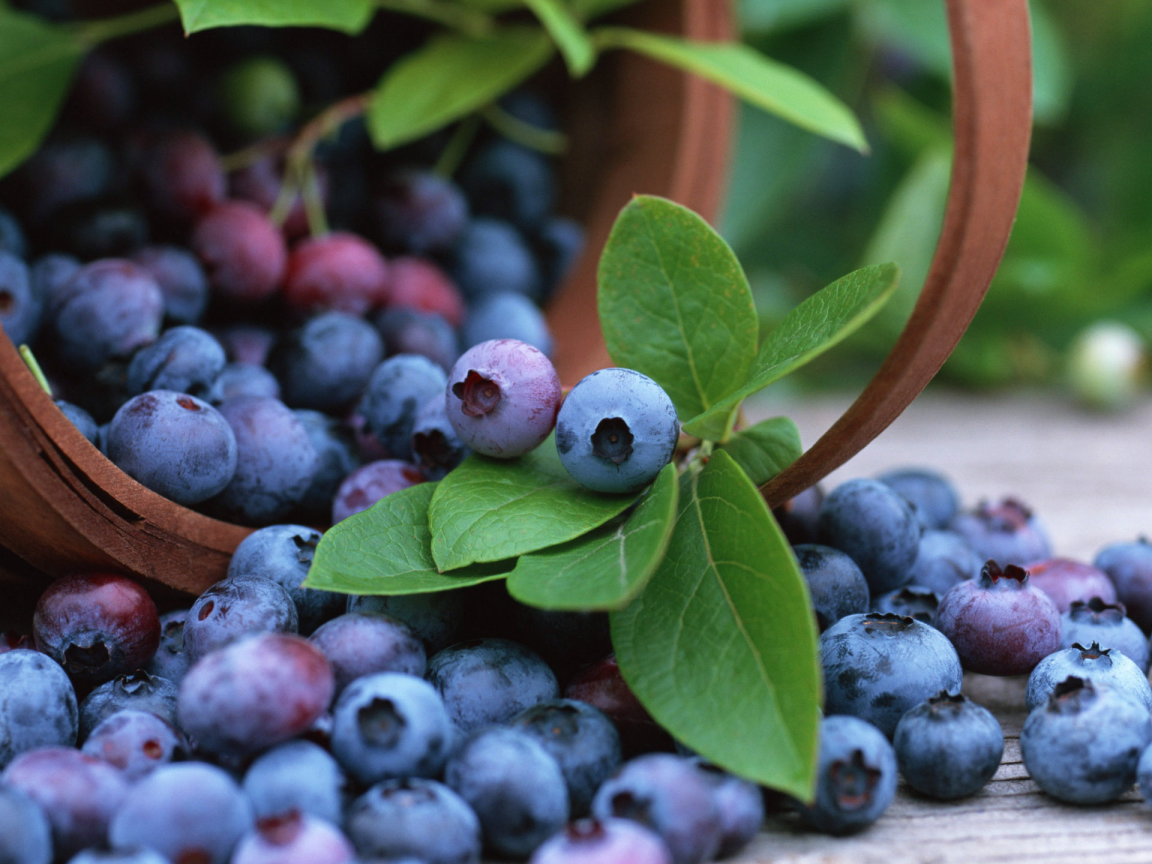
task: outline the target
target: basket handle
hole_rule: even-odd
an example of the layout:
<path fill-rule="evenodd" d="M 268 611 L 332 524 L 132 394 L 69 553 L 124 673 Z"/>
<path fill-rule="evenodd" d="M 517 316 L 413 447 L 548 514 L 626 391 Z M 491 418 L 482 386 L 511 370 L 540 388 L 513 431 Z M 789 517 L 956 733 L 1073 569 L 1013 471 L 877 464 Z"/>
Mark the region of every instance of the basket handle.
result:
<path fill-rule="evenodd" d="M 944 223 L 925 284 L 903 332 L 869 385 L 831 428 L 791 466 L 760 488 L 769 506 L 778 506 L 839 468 L 891 424 L 939 371 L 974 317 L 1005 250 L 1016 213 L 1026 172 L 1032 119 L 1032 91 L 1030 33 L 1027 0 L 947 0 L 954 70 L 953 107 L 954 158 Z"/>

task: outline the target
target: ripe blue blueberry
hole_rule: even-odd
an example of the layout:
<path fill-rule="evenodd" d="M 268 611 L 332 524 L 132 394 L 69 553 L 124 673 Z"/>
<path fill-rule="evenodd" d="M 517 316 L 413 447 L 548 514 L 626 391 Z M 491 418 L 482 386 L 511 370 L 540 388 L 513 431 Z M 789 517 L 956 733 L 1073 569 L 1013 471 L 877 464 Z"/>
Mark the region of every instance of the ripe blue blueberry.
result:
<path fill-rule="evenodd" d="M 1135 541 L 1113 544 L 1100 550 L 1093 562 L 1095 566 L 1104 571 L 1115 585 L 1119 602 L 1123 603 L 1129 616 L 1147 634 L 1152 628 L 1152 545 L 1147 538 L 1141 537 Z"/>
<path fill-rule="evenodd" d="M 267 631 L 298 633 L 298 615 L 296 607 L 286 589 L 272 579 L 251 575 L 242 575 L 216 582 L 197 598 L 187 616 L 183 628 L 184 650 L 189 663 L 194 663 L 212 651 L 247 633 Z"/>
<path fill-rule="evenodd" d="M 1000 725 L 991 712 L 962 695 L 942 691 L 905 713 L 896 727 L 893 744 L 901 774 L 914 789 L 933 798 L 954 799 L 973 794 L 983 787 L 995 773 L 1002 757 L 1004 740 Z"/>
<path fill-rule="evenodd" d="M 1150 663 L 1150 642 L 1136 623 L 1126 616 L 1123 604 L 1109 604 L 1096 597 L 1086 602 L 1074 600 L 1068 612 L 1062 614 L 1062 628 L 1061 647 L 1068 648 L 1075 642 L 1083 645 L 1097 642 L 1100 646 L 1125 655 L 1146 673 Z"/>
<path fill-rule="evenodd" d="M 934 627 L 939 598 L 932 590 L 915 584 L 910 584 L 873 598 L 871 605 L 872 611 L 911 617 Z"/>
<path fill-rule="evenodd" d="M 98 437 L 98 425 L 89 413 L 79 406 L 61 399 L 55 399 L 55 403 L 70 422 L 72 422 L 86 439 L 95 445 Z"/>
<path fill-rule="evenodd" d="M 510 291 L 497 291 L 479 297 L 471 304 L 460 334 L 460 344 L 465 349 L 486 341 L 501 339 L 514 339 L 531 345 L 550 357 L 554 346 L 554 340 L 543 313 L 533 300 L 522 294 Z"/>
<path fill-rule="evenodd" d="M 28 267 L 23 260 L 11 252 L 0 249 L 0 326 L 15 345 L 31 342 L 39 327 L 42 313 L 42 300 L 35 295 Z"/>
<path fill-rule="evenodd" d="M 520 293 L 534 299 L 538 298 L 541 286 L 541 274 L 529 247 L 520 232 L 512 225 L 504 221 L 480 216 L 470 221 L 457 238 L 453 252 L 452 276 L 466 298 L 472 300 L 501 291 Z"/>
<path fill-rule="evenodd" d="M 432 398 L 444 392 L 447 380 L 443 369 L 423 355 L 401 354 L 389 358 L 374 368 L 358 408 L 370 429 L 395 459 L 408 461 L 412 458 L 411 439 L 417 411 Z"/>
<path fill-rule="evenodd" d="M 119 711 L 128 709 L 149 712 L 175 725 L 178 688 L 174 682 L 138 669 L 130 674 L 120 675 L 92 690 L 80 704 L 78 742 L 83 743 L 94 729 L 103 721 Z"/>
<path fill-rule="evenodd" d="M 1091 680 L 1071 676 L 1058 684 L 1049 700 L 1031 711 L 1020 734 L 1020 745 L 1024 763 L 1031 777 L 1044 792 L 1062 801 L 1078 804 L 1095 804 L 1113 800 L 1131 788 L 1136 778 L 1139 757 L 1152 740 L 1152 721 L 1146 708 L 1105 687 L 1096 687 Z"/>
<path fill-rule="evenodd" d="M 43 810 L 23 792 L 5 785 L 0 785 L 0 860 L 14 864 L 50 864 L 52 858 L 51 829 Z"/>
<path fill-rule="evenodd" d="M 423 642 L 429 657 L 456 641 L 456 636 L 464 619 L 466 592 L 458 591 L 442 591 L 438 592 L 403 595 L 349 595 L 347 601 L 347 612 L 380 612 L 407 624 Z"/>
<path fill-rule="evenodd" d="M 420 253 L 448 249 L 454 244 L 468 222 L 469 210 L 467 199 L 452 181 L 427 170 L 409 169 L 395 172 L 386 179 L 382 192 L 373 203 L 373 210 L 380 240 L 386 251 L 400 250 Z"/>
<path fill-rule="evenodd" d="M 819 645 L 826 694 L 825 709 L 829 714 L 849 714 L 866 720 L 891 737 L 901 716 L 908 710 L 941 690 L 959 691 L 962 681 L 962 668 L 956 651 L 942 633 L 927 624 L 894 614 L 859 614 L 845 617 L 821 635 Z"/>
<path fill-rule="evenodd" d="M 959 508 L 959 495 L 951 481 L 937 471 L 921 468 L 905 468 L 885 472 L 876 478 L 892 488 L 912 505 L 918 519 L 926 530 L 945 528 L 955 516 Z"/>
<path fill-rule="evenodd" d="M 357 612 L 340 615 L 324 623 L 309 638 L 327 656 L 333 667 L 337 696 L 358 677 L 382 672 L 397 672 L 422 678 L 426 667 L 426 655 L 423 641 L 402 621 L 382 613 L 370 612 Z"/>
<path fill-rule="evenodd" d="M 434 312 L 400 306 L 383 309 L 374 319 L 374 323 L 383 338 L 389 356 L 400 354 L 411 354 L 424 356 L 445 370 L 450 368 L 460 354 L 456 332 L 450 323 L 441 315 Z"/>
<path fill-rule="evenodd" d="M 698 768 L 711 785 L 721 821 L 721 840 L 717 858 L 726 858 L 736 854 L 746 846 L 758 833 L 764 821 L 765 811 L 762 791 L 755 783 L 733 775 L 714 765 L 697 759 Z"/>
<path fill-rule="evenodd" d="M 811 602 L 819 630 L 823 631 L 847 615 L 865 613 L 869 607 L 869 592 L 868 585 L 859 567 L 846 553 L 834 548 L 817 544 L 798 544 L 792 548 L 808 586 Z"/>
<path fill-rule="evenodd" d="M 974 511 L 958 513 L 949 525 L 949 529 L 963 536 L 982 560 L 992 559 L 1007 565 L 1023 566 L 1028 563 L 1051 557 L 1051 545 L 1046 528 L 1024 503 L 1009 497 L 996 504 L 986 501 L 981 502 Z"/>
<path fill-rule="evenodd" d="M 257 820 L 284 816 L 293 811 L 308 814 L 340 825 L 347 792 L 347 780 L 337 761 L 320 746 L 310 741 L 296 739 L 277 746 L 256 758 L 244 774 L 242 787 L 252 806 Z"/>
<path fill-rule="evenodd" d="M 300 520 L 322 525 L 330 516 L 332 500 L 344 478 L 362 464 L 352 429 L 340 419 L 310 409 L 296 409 L 294 413 L 303 425 L 317 453 L 317 466 L 312 481 L 299 506 Z"/>
<path fill-rule="evenodd" d="M 528 344 L 514 340 L 496 340 L 473 346 L 460 357 L 452 368 L 445 397 L 447 417 L 462 442 L 476 452 L 496 458 L 514 458 L 532 450 L 546 439 L 555 425 L 561 397 L 561 388 L 557 373 L 545 355 Z"/>
<path fill-rule="evenodd" d="M 78 728 L 78 705 L 73 687 L 62 667 L 46 655 L 34 650 L 20 649 L 0 653 L 0 690 L 5 696 L 0 702 L 0 770 L 21 753 L 38 748 L 52 746 L 74 746 Z"/>
<path fill-rule="evenodd" d="M 495 727 L 475 731 L 449 759 L 444 769 L 445 782 L 474 810 L 480 822 L 484 846 L 498 857 L 526 858 L 549 837 L 566 824 L 569 816 L 569 801 L 564 777 L 557 762 L 536 739 L 520 730 L 504 727 Z"/>
<path fill-rule="evenodd" d="M 86 738 L 82 751 L 120 769 L 128 781 L 135 782 L 162 764 L 188 759 L 190 749 L 183 735 L 168 721 L 148 711 L 124 709 L 112 714 L 98 724 Z"/>
<path fill-rule="evenodd" d="M 179 609 L 161 615 L 159 620 L 161 629 L 160 642 L 152 659 L 146 666 L 146 670 L 149 674 L 167 679 L 178 685 L 187 671 L 189 662 L 184 650 L 183 632 L 188 609 Z"/>
<path fill-rule="evenodd" d="M 845 552 L 857 563 L 868 582 L 870 593 L 875 596 L 907 584 L 912 578 L 911 568 L 917 554 L 922 528 L 908 502 L 890 487 L 876 480 L 857 478 L 846 482 L 832 490 L 820 505 L 817 521 L 817 529 L 820 542 Z"/>
<path fill-rule="evenodd" d="M 127 370 L 127 387 L 129 394 L 136 395 L 152 390 L 170 390 L 206 399 L 212 386 L 226 364 L 225 350 L 216 339 L 206 331 L 197 327 L 185 325 L 171 328 L 163 332 L 156 341 L 139 349 L 132 357 Z"/>
<path fill-rule="evenodd" d="M 426 864 L 479 864 L 481 847 L 480 825 L 475 813 L 457 793 L 442 783 L 420 778 L 384 781 L 375 785 L 351 804 L 346 815 L 345 827 L 358 852 L 366 859 L 400 860 L 409 856 Z"/>
<path fill-rule="evenodd" d="M 1142 669 L 1121 653 L 1113 653 L 1093 642 L 1086 646 L 1077 643 L 1072 646 L 1054 652 L 1039 662 L 1029 675 L 1026 692 L 1026 707 L 1030 711 L 1046 703 L 1061 682 L 1072 676 L 1091 680 L 1096 687 L 1108 687 L 1152 712 L 1152 687 Z"/>
<path fill-rule="evenodd" d="M 898 775 L 896 755 L 886 736 L 873 725 L 856 717 L 841 715 L 828 715 L 821 722 L 815 800 L 812 805 L 799 805 L 798 810 L 802 819 L 813 828 L 824 833 L 842 835 L 858 831 L 874 823 L 886 810 L 895 796 Z"/>
<path fill-rule="evenodd" d="M 288 333 L 275 343 L 267 359 L 267 368 L 279 379 L 282 399 L 288 406 L 337 413 L 350 407 L 360 398 L 376 368 L 384 356 L 384 346 L 377 329 L 359 316 L 337 311 L 329 311 L 315 315 L 301 327 Z"/>
<path fill-rule="evenodd" d="M 180 324 L 194 324 L 201 318 L 208 303 L 209 291 L 207 277 L 198 259 L 189 250 L 175 246 L 159 245 L 142 247 L 132 255 L 132 260 L 149 272 L 158 284 L 163 298 L 165 318 Z"/>
<path fill-rule="evenodd" d="M 917 554 L 911 569 L 913 583 L 930 589 L 940 598 L 957 583 L 978 577 L 984 562 L 965 539 L 954 532 L 946 530 L 925 530 L 920 539 Z"/>
<path fill-rule="evenodd" d="M 200 503 L 222 492 L 232 481 L 236 472 L 238 453 L 237 440 L 231 426 L 219 411 L 195 396 L 168 390 L 156 390 L 138 395 L 127 402 L 117 411 L 109 427 L 107 445 L 109 458 L 126 473 L 148 488 L 180 504 L 189 505 Z"/>
<path fill-rule="evenodd" d="M 575 480 L 594 491 L 614 493 L 634 493 L 651 483 L 662 468 L 671 461 L 679 435 L 679 424 L 673 403 L 661 387 L 645 375 L 629 369 L 609 368 L 592 373 L 581 380 L 565 398 L 556 420 L 556 444 L 561 463 Z"/>
<path fill-rule="evenodd" d="M 216 378 L 205 398 L 213 405 L 218 405 L 229 399 L 240 396 L 255 396 L 279 399 L 281 394 L 279 383 L 275 376 L 264 367 L 255 364 L 236 362 L 230 362 L 225 365 Z"/>
<path fill-rule="evenodd" d="M 461 185 L 476 213 L 509 221 L 525 229 L 530 229 L 539 225 L 552 210 L 556 193 L 555 173 L 547 157 L 541 153 L 506 139 L 497 139 L 480 148 L 468 161 L 461 172 Z"/>

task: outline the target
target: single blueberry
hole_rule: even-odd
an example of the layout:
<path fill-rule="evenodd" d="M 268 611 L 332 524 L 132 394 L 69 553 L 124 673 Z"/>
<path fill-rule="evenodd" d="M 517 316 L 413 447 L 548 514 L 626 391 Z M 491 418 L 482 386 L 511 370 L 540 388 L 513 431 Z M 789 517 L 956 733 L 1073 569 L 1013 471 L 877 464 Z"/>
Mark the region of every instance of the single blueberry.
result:
<path fill-rule="evenodd" d="M 821 632 L 847 615 L 865 613 L 869 607 L 869 592 L 868 585 L 860 569 L 848 554 L 832 547 L 806 543 L 794 546 L 793 551 L 808 586 L 812 605 L 818 627 Z"/>
<path fill-rule="evenodd" d="M 984 562 L 974 551 L 968 541 L 958 534 L 947 530 L 925 530 L 921 536 L 915 560 L 911 568 L 912 582 L 929 589 L 941 597 L 957 583 L 978 577 Z"/>
<path fill-rule="evenodd" d="M 474 811 L 457 793 L 442 783 L 420 778 L 410 778 L 401 780 L 387 780 L 373 786 L 349 806 L 345 820 L 346 829 L 358 852 L 367 859 L 400 860 L 410 856 L 426 864 L 479 864 L 481 848 L 480 824 Z"/>
<path fill-rule="evenodd" d="M 1123 603 L 1129 616 L 1146 634 L 1152 629 L 1152 543 L 1142 537 L 1133 542 L 1116 543 L 1101 549 L 1094 560 L 1094 566 L 1104 571 L 1115 585 L 1119 602 Z"/>
<path fill-rule="evenodd" d="M 886 810 L 895 796 L 898 775 L 896 755 L 886 736 L 872 724 L 853 716 L 830 715 L 821 720 L 815 801 L 810 805 L 799 805 L 798 810 L 802 819 L 813 828 L 824 833 L 842 835 L 858 831 L 874 823 Z"/>
<path fill-rule="evenodd" d="M 352 406 L 363 394 L 374 371 L 384 357 L 384 345 L 375 327 L 358 316 L 343 312 L 329 311 L 314 316 L 301 327 L 288 333 L 274 344 L 267 360 L 267 367 L 279 379 L 282 400 L 291 407 L 338 413 Z"/>
<path fill-rule="evenodd" d="M 117 712 L 128 709 L 151 713 L 172 724 L 176 722 L 177 683 L 138 669 L 132 673 L 119 675 L 92 690 L 80 704 L 78 742 L 83 743 L 98 725 Z"/>
<path fill-rule="evenodd" d="M 40 806 L 21 790 L 0 784 L 0 860 L 12 864 L 49 864 L 52 860 L 52 848 L 51 829 L 47 818 Z"/>
<path fill-rule="evenodd" d="M 151 390 L 171 390 L 206 399 L 215 381 L 225 366 L 226 360 L 224 349 L 216 339 L 206 331 L 196 327 L 186 325 L 169 328 L 153 343 L 143 347 L 134 354 L 128 367 L 127 378 L 128 391 L 132 396 Z"/>
<path fill-rule="evenodd" d="M 906 712 L 897 725 L 893 743 L 900 771 L 911 786 L 923 794 L 940 799 L 952 799 L 974 794 L 988 782 L 998 769 L 1003 751 L 1004 740 L 1001 726 L 991 712 L 962 695 L 943 691 Z"/>
<path fill-rule="evenodd" d="M 879 595 L 908 583 L 912 577 L 911 567 L 916 557 L 922 529 L 910 505 L 890 487 L 878 481 L 859 478 L 844 483 L 832 490 L 820 505 L 817 526 L 820 542 L 844 551 L 857 563 L 868 582 L 871 595 Z"/>
<path fill-rule="evenodd" d="M 401 595 L 348 595 L 347 602 L 347 612 L 380 612 L 403 622 L 423 641 L 429 657 L 456 641 L 456 636 L 464 619 L 466 591 L 442 591 L 438 592 Z"/>
<path fill-rule="evenodd" d="M 524 295 L 509 291 L 495 291 L 473 300 L 460 333 L 460 346 L 465 350 L 484 342 L 499 339 L 514 339 L 531 345 L 547 356 L 553 355 L 554 339 L 543 313 L 534 301 Z"/>
<path fill-rule="evenodd" d="M 242 787 L 252 806 L 257 820 L 284 816 L 295 810 L 340 825 L 347 794 L 347 780 L 337 761 L 321 747 L 307 740 L 293 740 L 273 748 L 255 759 L 244 774 Z"/>
<path fill-rule="evenodd" d="M 444 392 L 447 380 L 443 369 L 422 355 L 402 354 L 391 357 L 378 365 L 372 372 L 359 407 L 368 427 L 384 445 L 393 458 L 408 461 L 412 459 L 411 438 L 417 411 L 431 399 Z"/>
<path fill-rule="evenodd" d="M 877 479 L 891 487 L 912 505 L 918 519 L 926 530 L 937 530 L 945 528 L 957 514 L 959 507 L 959 495 L 953 483 L 939 472 L 923 468 L 904 468 L 891 470 L 879 475 Z"/>
<path fill-rule="evenodd" d="M 1152 686 L 1143 670 L 1122 653 L 1114 653 L 1094 642 L 1086 646 L 1076 643 L 1070 647 L 1053 652 L 1039 662 L 1029 676 L 1025 695 L 1026 707 L 1030 711 L 1047 702 L 1061 682 L 1072 676 L 1091 680 L 1095 686 L 1108 688 L 1152 712 Z"/>
<path fill-rule="evenodd" d="M 1005 565 L 1021 565 L 1051 557 L 1051 544 L 1045 527 L 1026 505 L 1014 498 L 1006 498 L 996 504 L 983 500 L 974 511 L 958 513 L 947 527 L 965 538 L 982 560 L 995 560 Z"/>
<path fill-rule="evenodd" d="M 1062 615 L 1062 628 L 1061 647 L 1068 648 L 1074 643 L 1089 644 L 1096 642 L 1103 648 L 1124 654 L 1146 673 L 1151 662 L 1149 641 L 1137 624 L 1125 615 L 1124 604 L 1109 604 L 1097 597 L 1086 601 L 1073 601 L 1069 610 Z"/>

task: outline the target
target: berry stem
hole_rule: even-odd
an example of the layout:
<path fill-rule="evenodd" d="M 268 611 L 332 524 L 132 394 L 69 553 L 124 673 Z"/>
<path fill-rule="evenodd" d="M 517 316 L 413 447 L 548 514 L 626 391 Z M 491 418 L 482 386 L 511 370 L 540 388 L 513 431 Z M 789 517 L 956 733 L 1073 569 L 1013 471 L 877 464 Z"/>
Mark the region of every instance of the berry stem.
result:
<path fill-rule="evenodd" d="M 49 383 L 33 353 L 27 344 L 21 344 L 18 349 L 21 357 L 27 365 L 33 376 L 50 398 L 53 394 Z"/>
<path fill-rule="evenodd" d="M 482 109 L 481 114 L 493 129 L 503 136 L 528 148 L 550 155 L 561 155 L 566 151 L 568 143 L 567 137 L 559 132 L 539 127 L 523 121 L 504 110 L 495 102 Z"/>
<path fill-rule="evenodd" d="M 450 178 L 459 168 L 479 131 L 481 120 L 479 115 L 473 114 L 461 121 L 457 126 L 451 138 L 440 155 L 433 169 L 434 173 L 441 177 Z"/>
<path fill-rule="evenodd" d="M 157 26 L 178 20 L 179 14 L 177 7 L 169 2 L 112 18 L 87 22 L 78 27 L 79 40 L 89 45 L 96 45 L 109 40 L 151 29 Z"/>
<path fill-rule="evenodd" d="M 310 234 L 314 237 L 326 235 L 329 230 L 316 170 L 314 162 L 310 160 L 305 166 L 300 187 L 303 203 L 309 227 Z"/>

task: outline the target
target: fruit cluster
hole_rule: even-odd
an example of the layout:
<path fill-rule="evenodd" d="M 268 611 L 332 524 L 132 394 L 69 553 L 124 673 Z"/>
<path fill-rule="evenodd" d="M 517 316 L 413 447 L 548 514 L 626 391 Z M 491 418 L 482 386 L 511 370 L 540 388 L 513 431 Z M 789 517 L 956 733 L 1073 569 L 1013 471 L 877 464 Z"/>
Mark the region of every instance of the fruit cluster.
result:
<path fill-rule="evenodd" d="M 365 77 L 382 62 L 356 53 L 422 25 L 384 15 L 361 40 L 310 29 L 209 32 L 185 41 L 168 29 L 102 47 L 85 59 L 70 101 L 47 144 L 0 185 L 0 324 L 14 344 L 28 343 L 43 367 L 62 410 L 104 454 L 138 482 L 184 506 L 250 526 L 297 520 L 326 525 L 370 505 L 384 493 L 442 475 L 464 455 L 436 403 L 461 352 L 486 340 L 516 338 L 549 354 L 552 340 L 540 309 L 582 248 L 582 228 L 555 213 L 558 181 L 552 157 L 488 129 L 477 130 L 454 172 L 448 163 L 430 164 L 454 148 L 446 133 L 383 155 L 372 150 L 356 101 L 336 98 L 370 86 Z M 497 111 L 517 128 L 558 136 L 555 114 L 539 93 L 522 90 L 505 97 Z"/>

